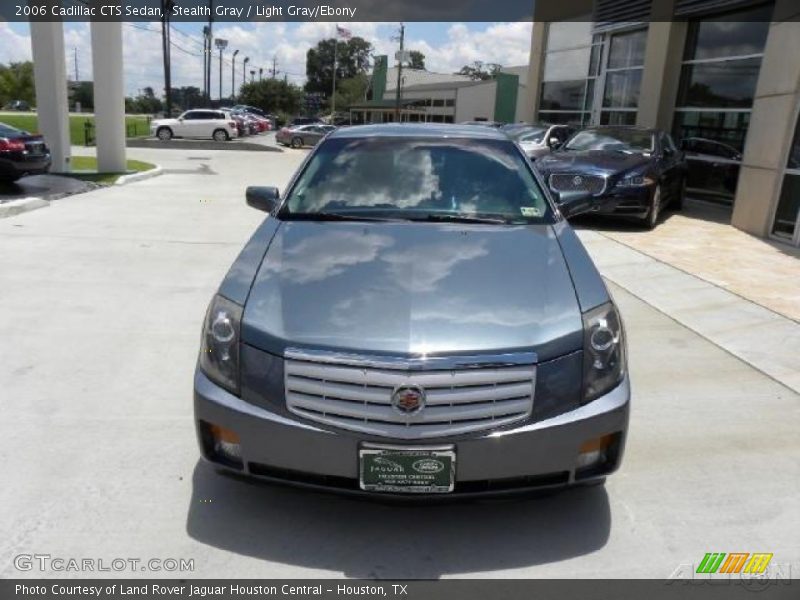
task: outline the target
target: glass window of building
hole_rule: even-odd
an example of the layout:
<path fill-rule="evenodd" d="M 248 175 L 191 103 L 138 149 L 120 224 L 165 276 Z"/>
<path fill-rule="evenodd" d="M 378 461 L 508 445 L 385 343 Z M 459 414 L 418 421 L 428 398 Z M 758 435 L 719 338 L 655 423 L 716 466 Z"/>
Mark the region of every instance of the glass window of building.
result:
<path fill-rule="evenodd" d="M 606 43 L 608 50 L 608 59 L 604 70 L 605 74 L 600 124 L 625 125 L 635 124 L 641 84 L 647 33 L 646 28 L 633 31 L 609 35 Z"/>
<path fill-rule="evenodd" d="M 787 164 L 780 195 L 774 219 L 772 232 L 775 237 L 791 241 L 796 245 L 800 245 L 800 115 L 798 115 L 793 141 L 788 153 Z"/>
<path fill-rule="evenodd" d="M 773 5 L 765 5 L 694 21 L 689 23 L 673 126 L 673 135 L 687 153 L 689 168 L 687 186 L 689 190 L 729 203 L 734 197 L 739 171 L 739 166 L 746 136 Z"/>
<path fill-rule="evenodd" d="M 593 79 L 601 50 L 594 41 L 592 34 L 592 23 L 587 19 L 577 21 L 552 22 L 548 27 L 547 40 L 547 48 L 544 61 L 543 83 L 541 88 L 538 119 L 544 122 L 557 123 L 568 123 L 580 126 L 589 124 L 593 92 Z"/>

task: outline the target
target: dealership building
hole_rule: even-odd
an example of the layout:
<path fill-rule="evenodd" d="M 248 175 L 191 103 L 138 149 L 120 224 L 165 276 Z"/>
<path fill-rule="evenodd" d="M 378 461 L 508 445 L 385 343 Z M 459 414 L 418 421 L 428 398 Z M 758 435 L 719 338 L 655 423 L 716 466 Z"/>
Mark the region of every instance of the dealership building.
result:
<path fill-rule="evenodd" d="M 353 124 L 394 122 L 396 116 L 398 75 L 400 84 L 400 117 L 403 122 L 457 123 L 467 121 L 490 121 L 513 122 L 524 120 L 524 104 L 518 100 L 528 94 L 526 81 L 529 70 L 527 66 L 503 67 L 493 78 L 486 80 L 474 80 L 464 75 L 432 72 L 422 69 L 403 68 L 399 75 L 397 67 L 388 67 L 388 56 L 376 56 L 370 86 L 371 100 L 350 108 L 350 119 Z"/>
<path fill-rule="evenodd" d="M 688 186 L 692 193 L 730 206 L 732 225 L 747 232 L 800 246 L 800 4 L 796 0 L 754 1 L 722 0 L 571 0 L 567 2 L 536 2 L 529 69 L 525 81 L 529 92 L 522 97 L 520 112 L 525 120 L 590 125 L 625 124 L 659 128 L 670 132 L 685 148 L 690 167 Z"/>

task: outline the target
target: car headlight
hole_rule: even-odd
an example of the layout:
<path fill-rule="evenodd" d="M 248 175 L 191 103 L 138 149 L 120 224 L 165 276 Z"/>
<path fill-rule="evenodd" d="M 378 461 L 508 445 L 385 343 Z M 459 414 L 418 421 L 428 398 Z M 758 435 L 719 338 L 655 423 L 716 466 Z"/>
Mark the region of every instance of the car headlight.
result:
<path fill-rule="evenodd" d="M 212 301 L 207 312 L 203 329 L 199 363 L 202 370 L 211 380 L 234 394 L 238 394 L 239 388 L 239 348 L 242 307 L 217 294 Z"/>
<path fill-rule="evenodd" d="M 642 187 L 649 186 L 655 183 L 654 179 L 650 177 L 641 175 L 634 175 L 636 176 L 631 176 L 620 179 L 617 183 L 617 187 Z"/>
<path fill-rule="evenodd" d="M 584 404 L 606 393 L 618 385 L 625 375 L 626 364 L 624 330 L 620 316 L 614 304 L 609 302 L 583 314 L 584 343 L 583 396 Z"/>

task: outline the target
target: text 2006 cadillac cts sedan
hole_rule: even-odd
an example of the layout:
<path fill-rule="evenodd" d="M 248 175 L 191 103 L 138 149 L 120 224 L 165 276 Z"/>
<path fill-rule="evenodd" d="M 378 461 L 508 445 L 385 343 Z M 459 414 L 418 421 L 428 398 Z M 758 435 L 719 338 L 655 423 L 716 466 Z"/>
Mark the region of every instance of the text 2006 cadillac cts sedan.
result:
<path fill-rule="evenodd" d="M 263 479 L 352 493 L 397 495 L 471 495 L 599 483 L 620 465 L 627 428 L 630 396 L 622 320 L 602 280 L 564 216 L 588 205 L 585 196 L 562 197 L 559 211 L 518 147 L 500 132 L 488 128 L 412 125 L 348 127 L 331 134 L 310 154 L 281 197 L 276 188 L 247 188 L 247 203 L 269 213 L 232 266 L 211 303 L 205 320 L 193 399 L 201 454 L 219 468 Z"/>

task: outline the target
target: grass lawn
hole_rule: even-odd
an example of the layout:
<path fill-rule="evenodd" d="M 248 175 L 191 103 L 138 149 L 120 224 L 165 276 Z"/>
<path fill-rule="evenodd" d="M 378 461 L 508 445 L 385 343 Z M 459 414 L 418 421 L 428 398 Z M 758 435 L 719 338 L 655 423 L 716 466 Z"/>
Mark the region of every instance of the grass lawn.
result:
<path fill-rule="evenodd" d="M 38 118 L 36 114 L 27 113 L 15 114 L 8 113 L 0 115 L 0 122 L 5 123 L 13 127 L 32 132 L 38 131 Z M 70 115 L 70 137 L 72 145 L 84 145 L 85 138 L 84 133 L 84 125 L 87 120 L 94 123 L 94 117 L 90 115 L 85 116 L 81 115 Z M 126 116 L 126 137 L 136 137 L 149 135 L 149 124 L 146 116 Z"/>
<path fill-rule="evenodd" d="M 108 185 L 113 184 L 119 177 L 126 173 L 105 173 L 89 172 L 87 173 L 70 173 L 68 176 L 87 181 Z M 77 171 L 97 171 L 97 161 L 95 157 L 79 156 L 73 156 L 71 159 L 71 168 Z M 155 168 L 154 164 L 142 161 L 132 160 L 127 160 L 126 165 L 128 171 L 140 172 L 149 170 Z"/>

